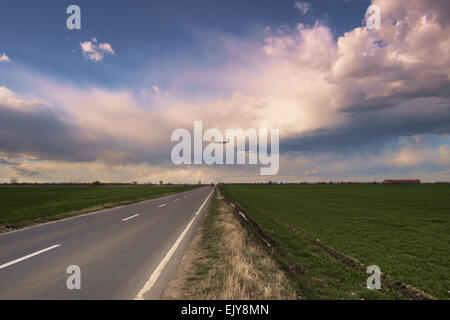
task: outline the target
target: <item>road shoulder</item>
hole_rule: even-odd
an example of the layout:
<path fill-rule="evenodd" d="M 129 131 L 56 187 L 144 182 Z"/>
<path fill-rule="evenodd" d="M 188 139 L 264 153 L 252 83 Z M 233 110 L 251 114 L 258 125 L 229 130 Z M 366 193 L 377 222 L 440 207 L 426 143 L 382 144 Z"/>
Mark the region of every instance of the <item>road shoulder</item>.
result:
<path fill-rule="evenodd" d="M 230 206 L 225 202 L 217 189 L 211 201 L 207 211 L 200 221 L 200 225 L 188 247 L 167 287 L 162 294 L 161 299 L 169 300 L 174 299 L 237 299 L 241 300 L 266 299 L 296 299 L 300 298 L 299 294 L 294 290 L 287 278 L 270 254 L 252 234 L 242 227 L 241 223 L 233 214 Z"/>

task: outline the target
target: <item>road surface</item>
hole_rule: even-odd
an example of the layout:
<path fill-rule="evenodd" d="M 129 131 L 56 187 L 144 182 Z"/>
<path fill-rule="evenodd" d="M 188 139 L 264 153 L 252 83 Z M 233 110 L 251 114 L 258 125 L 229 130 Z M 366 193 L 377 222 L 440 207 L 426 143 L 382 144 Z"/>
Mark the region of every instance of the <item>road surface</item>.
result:
<path fill-rule="evenodd" d="M 182 253 L 194 231 L 201 215 L 206 209 L 208 200 L 214 187 L 203 187 L 190 191 L 67 219 L 0 235 L 0 299 L 158 299 L 182 255 Z M 67 273 L 68 266 L 79 266 L 81 289 L 68 290 L 67 279 L 75 273 Z M 72 276 L 70 283 L 75 283 Z"/>

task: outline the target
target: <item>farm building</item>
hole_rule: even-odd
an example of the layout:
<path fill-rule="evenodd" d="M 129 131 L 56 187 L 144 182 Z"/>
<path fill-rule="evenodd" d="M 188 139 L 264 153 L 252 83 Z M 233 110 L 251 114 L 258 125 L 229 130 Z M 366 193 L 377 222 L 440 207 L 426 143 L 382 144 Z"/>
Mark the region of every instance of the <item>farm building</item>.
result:
<path fill-rule="evenodd" d="M 421 182 L 421 180 L 417 179 L 387 179 L 383 181 L 383 184 L 420 184 Z"/>

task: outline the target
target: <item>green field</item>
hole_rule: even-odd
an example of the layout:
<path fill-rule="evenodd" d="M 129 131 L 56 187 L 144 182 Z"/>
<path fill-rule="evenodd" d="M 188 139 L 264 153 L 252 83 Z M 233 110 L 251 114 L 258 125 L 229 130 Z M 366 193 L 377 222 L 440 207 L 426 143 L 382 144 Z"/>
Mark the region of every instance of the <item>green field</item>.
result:
<path fill-rule="evenodd" d="M 52 220 L 74 214 L 88 212 L 97 209 L 106 208 L 152 198 L 158 197 L 163 195 L 186 191 L 194 188 L 197 186 L 125 186 L 120 186 L 0 186 L 0 226 L 11 228 L 16 228 L 33 223 Z"/>
<path fill-rule="evenodd" d="M 296 274 L 294 279 L 306 298 L 380 299 L 385 298 L 405 298 L 396 291 L 383 289 L 379 291 L 365 289 L 367 275 L 331 257 L 318 247 L 310 243 L 286 226 L 287 223 L 313 239 L 319 238 L 321 242 L 357 259 L 367 265 L 378 265 L 390 278 L 415 287 L 439 299 L 450 299 L 450 185 L 363 185 L 349 184 L 347 185 L 226 185 L 222 187 L 226 196 L 235 201 L 282 247 L 287 251 L 288 255 L 279 259 L 281 263 L 287 264 L 298 263 L 302 272 Z"/>

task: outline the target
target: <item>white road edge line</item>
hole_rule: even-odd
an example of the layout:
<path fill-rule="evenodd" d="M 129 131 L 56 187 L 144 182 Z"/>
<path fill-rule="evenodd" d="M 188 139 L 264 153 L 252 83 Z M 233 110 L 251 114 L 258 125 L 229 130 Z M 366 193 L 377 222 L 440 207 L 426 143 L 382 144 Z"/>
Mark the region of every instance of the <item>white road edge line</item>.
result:
<path fill-rule="evenodd" d="M 174 202 L 180 201 L 179 200 L 179 199 L 175 199 Z"/>
<path fill-rule="evenodd" d="M 160 207 L 158 208 L 166 206 L 166 204 L 162 204 L 157 206 Z"/>
<path fill-rule="evenodd" d="M 58 244 L 38 251 L 31 254 L 27 255 L 23 257 L 12 261 L 2 265 L 0 265 L 0 270 L 7 267 L 25 260 L 35 256 L 41 254 L 45 252 L 56 248 L 60 246 L 60 244 Z"/>
<path fill-rule="evenodd" d="M 185 228 L 178 238 L 174 244 L 169 250 L 166 255 L 151 275 L 140 291 L 138 293 L 134 300 L 144 300 L 144 295 L 151 290 L 154 285 L 159 278 L 163 271 L 166 266 L 176 251 L 180 244 L 183 240 L 196 218 L 203 208 L 214 191 L 214 188 L 204 201 L 189 223 Z"/>
<path fill-rule="evenodd" d="M 240 210 L 239 213 L 246 221 L 248 221 L 246 215 L 245 217 L 245 213 L 244 215 Z"/>
<path fill-rule="evenodd" d="M 135 214 L 135 215 L 122 219 L 122 221 L 126 221 L 130 219 L 134 218 L 140 215 L 141 214 Z"/>
<path fill-rule="evenodd" d="M 264 242 L 269 246 L 267 247 L 271 247 L 270 243 L 266 240 L 267 239 L 262 238 Z"/>

